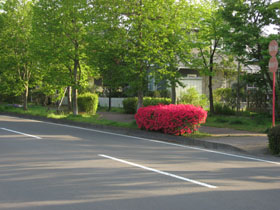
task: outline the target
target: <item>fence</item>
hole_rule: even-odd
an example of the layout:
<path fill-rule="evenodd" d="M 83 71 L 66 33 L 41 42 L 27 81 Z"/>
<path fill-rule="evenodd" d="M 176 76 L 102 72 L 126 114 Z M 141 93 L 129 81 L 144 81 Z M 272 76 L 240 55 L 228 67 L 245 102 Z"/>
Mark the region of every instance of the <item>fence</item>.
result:
<path fill-rule="evenodd" d="M 123 103 L 122 103 L 124 99 L 125 98 L 111 98 L 111 107 L 123 108 Z M 99 97 L 99 106 L 104 107 L 109 107 L 109 98 L 105 97 Z"/>

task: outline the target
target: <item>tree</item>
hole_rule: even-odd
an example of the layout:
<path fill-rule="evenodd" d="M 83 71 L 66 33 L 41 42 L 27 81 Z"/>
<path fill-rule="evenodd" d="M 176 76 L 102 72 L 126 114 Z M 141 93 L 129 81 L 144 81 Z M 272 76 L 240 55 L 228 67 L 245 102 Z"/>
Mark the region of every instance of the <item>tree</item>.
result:
<path fill-rule="evenodd" d="M 221 68 L 221 64 L 227 59 L 221 54 L 226 54 L 222 47 L 223 37 L 223 30 L 224 21 L 219 11 L 219 5 L 217 0 L 211 1 L 204 0 L 199 2 L 201 3 L 196 7 L 199 7 L 199 12 L 197 21 L 197 24 L 194 29 L 193 36 L 195 40 L 192 45 L 195 50 L 194 55 L 193 61 L 193 66 L 199 69 L 200 73 L 208 76 L 209 80 L 208 87 L 209 91 L 210 113 L 214 113 L 213 88 L 213 76 L 215 75 L 215 71 L 217 71 Z"/>
<path fill-rule="evenodd" d="M 79 89 L 86 84 L 87 77 L 93 73 L 86 63 L 87 59 L 86 56 L 85 47 L 87 43 L 86 38 L 88 0 L 51 0 L 41 1 L 37 0 L 33 8 L 34 10 L 34 19 L 33 23 L 35 31 L 38 53 L 41 57 L 41 62 L 45 64 L 48 62 L 50 67 L 49 70 L 60 71 L 64 73 L 66 78 L 65 81 L 65 86 L 72 87 L 73 99 L 73 114 L 78 115 L 78 109 L 77 98 Z"/>
<path fill-rule="evenodd" d="M 181 18 L 183 1 L 167 0 L 134 0 L 130 1 L 121 0 L 117 1 L 107 1 L 107 7 L 102 7 L 104 11 L 101 22 L 110 22 L 110 27 L 101 34 L 105 36 L 107 32 L 111 34 L 115 30 L 120 34 L 112 37 L 118 38 L 109 40 L 105 39 L 104 43 L 111 47 L 114 46 L 121 46 L 122 50 L 118 47 L 113 47 L 115 53 L 118 63 L 123 66 L 122 77 L 129 85 L 131 89 L 134 89 L 138 96 L 138 110 L 143 104 L 144 89 L 147 89 L 148 79 L 151 75 L 159 80 L 167 78 L 174 81 L 178 75 L 171 66 L 178 60 L 176 57 L 179 53 L 176 54 L 178 38 L 183 33 L 178 30 L 182 30 L 184 20 Z M 113 15 L 110 11 L 114 11 Z"/>
<path fill-rule="evenodd" d="M 32 18 L 31 2 L 27 0 L 11 0 L 5 2 L 3 6 L 2 21 L 3 25 L 1 30 L 0 39 L 1 47 L 0 51 L 1 57 L 0 65 L 1 79 L 1 84 L 0 84 L 2 93 L 6 94 L 19 95 L 23 94 L 23 104 L 24 110 L 27 110 L 27 105 L 29 90 L 30 86 L 35 85 L 38 81 L 38 77 L 36 63 L 33 56 L 31 46 L 32 41 L 32 37 L 31 32 L 32 28 L 31 24 Z M 34 82 L 33 84 L 29 83 L 33 80 Z"/>
<path fill-rule="evenodd" d="M 274 6 L 278 4 L 272 4 L 270 0 L 223 0 L 221 4 L 223 9 L 222 8 L 221 13 L 226 22 L 228 27 L 226 27 L 224 32 L 225 36 L 224 40 L 227 46 L 234 54 L 238 56 L 239 60 L 244 64 L 253 63 L 260 66 L 261 71 L 261 75 L 263 80 L 265 80 L 267 85 L 272 89 L 272 81 L 271 76 L 268 70 L 268 62 L 269 58 L 268 49 L 268 43 L 273 39 L 278 39 L 279 36 L 275 35 L 268 36 L 263 33 L 264 28 L 272 23 L 279 23 L 279 17 L 277 17 L 277 12 L 279 12 L 279 7 Z"/>

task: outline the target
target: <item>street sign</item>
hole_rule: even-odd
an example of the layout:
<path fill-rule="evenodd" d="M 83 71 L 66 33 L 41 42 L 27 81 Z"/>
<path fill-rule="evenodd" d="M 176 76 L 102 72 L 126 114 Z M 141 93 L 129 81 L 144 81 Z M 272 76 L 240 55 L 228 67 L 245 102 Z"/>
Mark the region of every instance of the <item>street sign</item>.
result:
<path fill-rule="evenodd" d="M 269 64 L 269 68 L 270 72 L 276 72 L 278 68 L 278 62 L 276 57 L 272 57 L 271 59 L 270 57 Z"/>
<path fill-rule="evenodd" d="M 276 56 L 276 55 L 278 52 L 278 43 L 274 40 L 272 40 L 269 44 L 269 53 L 272 57 Z"/>

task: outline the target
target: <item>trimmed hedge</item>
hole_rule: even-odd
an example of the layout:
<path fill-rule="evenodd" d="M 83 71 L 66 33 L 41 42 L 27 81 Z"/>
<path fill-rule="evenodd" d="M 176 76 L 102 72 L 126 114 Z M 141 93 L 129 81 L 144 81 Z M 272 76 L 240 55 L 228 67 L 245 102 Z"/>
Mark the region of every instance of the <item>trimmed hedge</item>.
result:
<path fill-rule="evenodd" d="M 78 106 L 81 112 L 82 111 L 91 114 L 95 114 L 98 106 L 98 96 L 97 94 L 89 93 L 85 93 L 78 96 Z"/>
<path fill-rule="evenodd" d="M 135 97 L 133 98 L 127 98 L 123 100 L 123 106 L 125 113 L 132 114 L 136 113 L 137 105 L 137 101 L 139 100 Z"/>
<path fill-rule="evenodd" d="M 280 125 L 278 125 L 274 127 L 269 130 L 268 135 L 269 144 L 269 148 L 272 153 L 273 154 L 278 155 L 276 154 L 280 154 Z"/>
<path fill-rule="evenodd" d="M 135 116 L 137 124 L 139 128 L 153 131 L 160 131 L 165 133 L 177 135 L 181 135 L 185 133 L 192 133 L 197 130 L 201 123 L 205 123 L 207 116 L 207 112 L 200 107 L 198 107 L 191 105 L 182 105 L 184 104 L 177 105 L 171 104 L 169 105 L 160 105 L 144 107 L 140 108 Z"/>
<path fill-rule="evenodd" d="M 166 105 L 171 104 L 171 99 L 167 98 L 160 98 L 144 97 L 143 100 L 143 106 L 146 107 L 152 105 L 157 105 L 162 104 Z M 135 114 L 136 112 L 138 100 L 139 99 L 135 97 L 133 98 L 127 98 L 123 100 L 123 105 L 125 112 L 131 114 Z"/>

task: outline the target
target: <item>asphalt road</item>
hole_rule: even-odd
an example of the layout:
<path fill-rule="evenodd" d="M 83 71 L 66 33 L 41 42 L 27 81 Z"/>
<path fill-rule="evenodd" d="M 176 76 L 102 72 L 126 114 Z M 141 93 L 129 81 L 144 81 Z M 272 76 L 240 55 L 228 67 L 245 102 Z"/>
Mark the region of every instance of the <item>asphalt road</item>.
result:
<path fill-rule="evenodd" d="M 248 158 L 238 154 L 230 154 L 156 141 L 149 139 L 139 138 L 70 126 L 4 116 L 0 116 L 0 209 L 27 210 L 51 210 L 55 209 L 66 210 L 187 210 L 280 210 L 280 162 L 272 162 L 256 158 Z"/>

